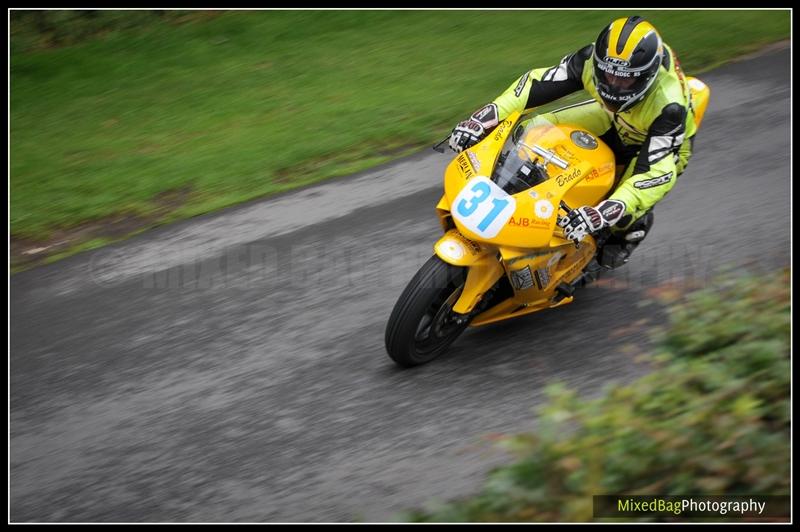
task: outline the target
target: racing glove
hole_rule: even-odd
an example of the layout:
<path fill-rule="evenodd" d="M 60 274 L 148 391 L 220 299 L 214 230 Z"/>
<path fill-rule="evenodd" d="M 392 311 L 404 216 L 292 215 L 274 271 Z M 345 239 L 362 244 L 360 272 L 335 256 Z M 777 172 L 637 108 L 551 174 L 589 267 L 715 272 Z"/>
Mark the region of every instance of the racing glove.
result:
<path fill-rule="evenodd" d="M 577 244 L 582 241 L 587 235 L 595 233 L 618 222 L 625 213 L 626 207 L 624 203 L 618 200 L 605 200 L 595 207 L 585 206 L 572 210 L 567 216 L 559 218 L 558 225 L 564 229 L 564 237 Z"/>
<path fill-rule="evenodd" d="M 449 144 L 450 148 L 456 152 L 460 152 L 472 146 L 482 140 L 486 134 L 499 124 L 497 107 L 494 103 L 490 103 L 473 113 L 469 119 L 461 122 L 456 126 L 451 134 Z"/>

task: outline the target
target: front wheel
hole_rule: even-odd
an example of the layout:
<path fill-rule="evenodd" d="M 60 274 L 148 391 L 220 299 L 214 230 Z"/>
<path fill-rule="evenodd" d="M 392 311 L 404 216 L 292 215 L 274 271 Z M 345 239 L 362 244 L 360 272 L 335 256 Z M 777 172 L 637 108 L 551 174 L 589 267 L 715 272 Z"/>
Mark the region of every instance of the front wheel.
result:
<path fill-rule="evenodd" d="M 410 367 L 426 363 L 441 355 L 467 326 L 469 322 L 452 312 L 452 308 L 463 290 L 466 277 L 466 268 L 450 265 L 434 255 L 423 265 L 405 289 L 396 303 L 387 323 L 385 338 L 387 352 L 394 362 L 403 367 Z"/>

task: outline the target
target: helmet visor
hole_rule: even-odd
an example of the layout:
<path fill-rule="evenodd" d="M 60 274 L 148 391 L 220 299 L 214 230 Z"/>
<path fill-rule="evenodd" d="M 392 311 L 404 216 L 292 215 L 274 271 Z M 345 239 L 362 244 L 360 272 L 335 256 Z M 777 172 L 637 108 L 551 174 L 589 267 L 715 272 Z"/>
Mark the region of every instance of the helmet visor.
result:
<path fill-rule="evenodd" d="M 638 80 L 636 77 L 624 77 L 616 76 L 608 72 L 603 72 L 604 83 L 610 88 L 621 91 L 625 91 L 629 90 L 635 86 Z"/>
<path fill-rule="evenodd" d="M 615 112 L 622 108 L 626 108 L 645 94 L 658 72 L 657 65 L 649 70 L 619 68 L 604 62 L 596 62 L 594 75 L 596 86 L 601 97 L 608 108 Z"/>

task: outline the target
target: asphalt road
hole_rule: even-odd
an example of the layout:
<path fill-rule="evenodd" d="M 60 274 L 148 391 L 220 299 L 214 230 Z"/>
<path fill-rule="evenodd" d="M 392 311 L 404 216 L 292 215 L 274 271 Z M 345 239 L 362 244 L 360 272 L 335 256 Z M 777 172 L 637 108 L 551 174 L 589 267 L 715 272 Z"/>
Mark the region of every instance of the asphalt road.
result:
<path fill-rule="evenodd" d="M 372 171 L 152 231 L 122 244 L 15 275 L 10 280 L 10 521 L 68 522 L 294 522 L 387 521 L 404 509 L 477 491 L 488 468 L 509 458 L 487 444 L 487 434 L 535 430 L 535 410 L 546 382 L 563 381 L 590 397 L 610 382 L 628 382 L 648 370 L 635 356 L 650 345 L 646 331 L 665 323 L 664 294 L 709 283 L 717 269 L 766 273 L 790 264 L 790 55 L 787 49 L 724 67 L 701 76 L 712 88 L 711 102 L 687 172 L 656 210 L 655 229 L 628 264 L 607 280 L 580 293 L 574 304 L 492 326 L 468 330 L 445 356 L 422 368 L 402 371 L 384 354 L 384 327 L 392 307 L 406 283 L 428 256 L 440 231 L 434 212 L 448 156 L 428 151 Z"/>

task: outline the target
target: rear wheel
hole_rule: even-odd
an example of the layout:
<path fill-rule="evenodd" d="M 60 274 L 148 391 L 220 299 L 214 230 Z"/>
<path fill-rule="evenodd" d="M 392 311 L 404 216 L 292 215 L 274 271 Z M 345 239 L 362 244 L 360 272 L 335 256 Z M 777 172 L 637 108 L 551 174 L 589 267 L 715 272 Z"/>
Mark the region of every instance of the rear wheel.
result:
<path fill-rule="evenodd" d="M 466 277 L 466 268 L 450 265 L 434 255 L 423 265 L 402 293 L 391 314 L 386 329 L 385 340 L 387 352 L 394 362 L 403 367 L 410 367 L 426 363 L 441 355 L 469 324 L 469 320 L 451 311 L 463 289 Z"/>

